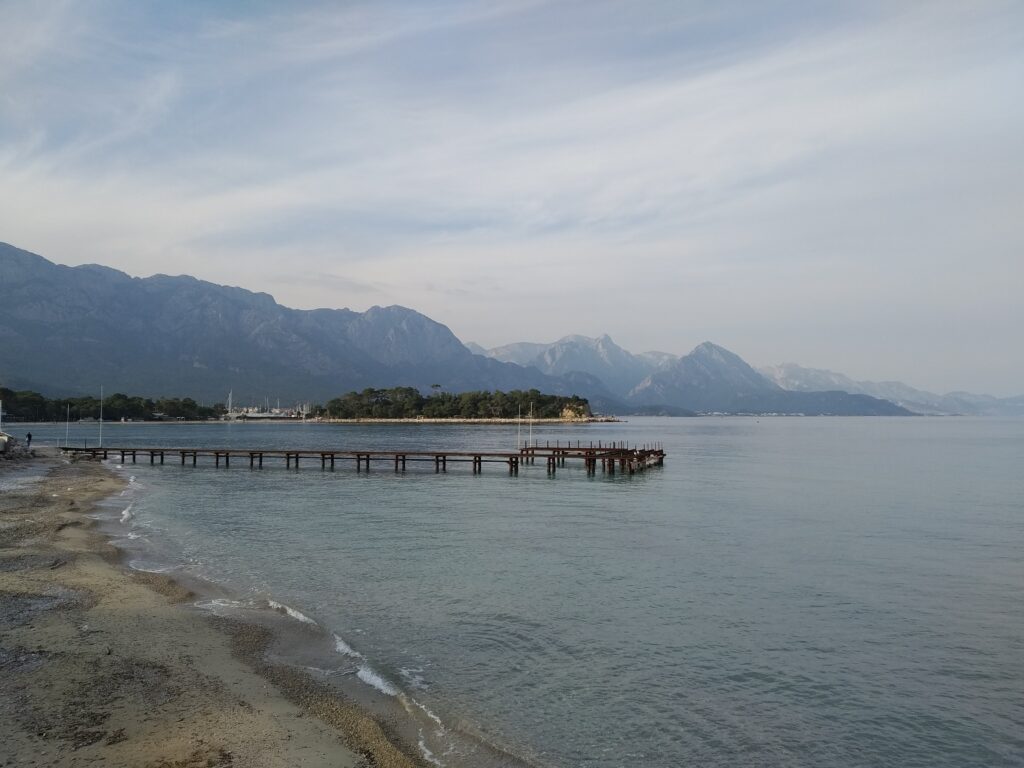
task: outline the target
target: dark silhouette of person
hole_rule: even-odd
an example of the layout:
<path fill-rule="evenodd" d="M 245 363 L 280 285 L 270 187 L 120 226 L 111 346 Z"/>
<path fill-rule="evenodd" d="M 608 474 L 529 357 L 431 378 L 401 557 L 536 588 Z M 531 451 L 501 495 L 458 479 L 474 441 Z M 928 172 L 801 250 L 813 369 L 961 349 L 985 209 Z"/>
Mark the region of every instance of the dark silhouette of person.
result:
<path fill-rule="evenodd" d="M 26 436 L 26 448 L 30 448 L 31 446 L 32 439 L 32 435 L 29 431 Z"/>

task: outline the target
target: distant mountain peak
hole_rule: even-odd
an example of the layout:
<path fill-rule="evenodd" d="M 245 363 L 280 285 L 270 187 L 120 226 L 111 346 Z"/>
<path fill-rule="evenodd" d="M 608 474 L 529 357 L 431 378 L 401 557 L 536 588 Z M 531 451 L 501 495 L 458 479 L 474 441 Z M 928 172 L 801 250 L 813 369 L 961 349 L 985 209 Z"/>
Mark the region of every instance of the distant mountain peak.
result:
<path fill-rule="evenodd" d="M 548 375 L 564 377 L 570 375 L 585 374 L 602 382 L 608 391 L 622 398 L 640 381 L 662 363 L 663 359 L 634 355 L 616 344 L 608 334 L 592 337 L 576 334 L 571 334 L 549 343 L 520 342 L 486 350 L 485 354 L 491 358 L 535 368 Z"/>
<path fill-rule="evenodd" d="M 598 347 L 602 345 L 608 345 L 618 347 L 607 333 L 597 337 L 590 337 L 583 335 L 573 334 L 562 337 L 548 346 L 554 346 L 560 344 L 569 344 L 573 343 L 580 344 L 592 347 Z"/>
<path fill-rule="evenodd" d="M 385 317 L 420 318 L 429 320 L 429 318 L 416 310 L 397 304 L 393 304 L 385 306 L 379 305 L 374 305 L 368 308 L 363 314 L 364 316 L 375 317 Z"/>
<path fill-rule="evenodd" d="M 757 371 L 733 352 L 711 342 L 703 342 L 688 355 L 666 363 L 640 383 L 630 394 L 630 399 L 637 404 L 654 406 L 667 405 L 708 413 L 764 413 L 904 415 L 908 412 L 889 402 L 862 395 L 850 395 L 844 392 L 807 393 L 786 391 Z"/>
<path fill-rule="evenodd" d="M 739 356 L 727 349 L 710 341 L 705 341 L 698 345 L 691 351 L 690 355 L 698 357 L 710 357 L 715 359 L 724 360 L 746 364 Z"/>

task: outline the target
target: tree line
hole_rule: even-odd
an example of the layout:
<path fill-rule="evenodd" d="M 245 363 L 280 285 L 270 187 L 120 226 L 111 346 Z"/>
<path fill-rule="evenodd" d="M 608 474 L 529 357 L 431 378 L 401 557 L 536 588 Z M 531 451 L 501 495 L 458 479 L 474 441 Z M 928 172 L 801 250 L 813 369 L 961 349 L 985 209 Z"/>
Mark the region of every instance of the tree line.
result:
<path fill-rule="evenodd" d="M 217 419 L 227 411 L 222 404 L 207 406 L 201 405 L 191 398 L 146 398 L 116 393 L 102 399 L 102 412 L 104 420 L 118 421 L 122 419 L 139 421 L 154 420 L 163 417 L 171 419 L 198 420 Z M 21 421 L 63 421 L 67 418 L 76 421 L 82 419 L 98 419 L 100 415 L 100 399 L 92 396 L 69 398 L 48 398 L 35 391 L 16 391 L 0 387 L 0 400 L 3 404 L 4 418 Z"/>
<path fill-rule="evenodd" d="M 518 416 L 540 418 L 590 417 L 591 412 L 587 398 L 544 394 L 537 390 L 449 392 L 435 390 L 425 396 L 414 387 L 396 387 L 388 389 L 369 388 L 332 399 L 324 406 L 315 406 L 309 415 L 340 419 L 383 418 L 514 418 Z M 116 393 L 102 399 L 103 420 L 151 421 L 163 418 L 196 421 L 221 418 L 227 411 L 222 403 L 209 406 L 201 405 L 191 398 L 147 398 Z M 14 421 L 59 421 L 101 418 L 100 399 L 96 397 L 48 398 L 35 391 L 16 391 L 0 386 L 0 396 L 5 418 Z"/>
<path fill-rule="evenodd" d="M 527 391 L 516 390 L 508 392 L 473 391 L 458 393 L 435 391 L 425 396 L 414 387 L 397 387 L 388 389 L 367 388 L 360 392 L 352 392 L 329 401 L 321 414 L 330 418 L 343 419 L 378 418 L 515 418 L 520 414 L 526 419 L 532 410 L 534 418 L 585 417 L 591 415 L 588 401 L 575 395 L 570 397 L 544 394 L 535 389 Z"/>

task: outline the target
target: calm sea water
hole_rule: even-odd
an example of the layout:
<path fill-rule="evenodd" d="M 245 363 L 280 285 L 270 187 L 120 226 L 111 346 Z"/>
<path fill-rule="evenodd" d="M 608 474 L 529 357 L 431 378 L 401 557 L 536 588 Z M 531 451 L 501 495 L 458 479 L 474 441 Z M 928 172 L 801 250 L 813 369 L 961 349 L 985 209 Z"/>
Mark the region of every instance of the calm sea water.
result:
<path fill-rule="evenodd" d="M 136 478 L 119 523 L 137 542 L 140 568 L 170 564 L 225 585 L 245 601 L 264 596 L 292 607 L 338 636 L 338 652 L 317 662 L 326 672 L 430 710 L 443 724 L 424 736 L 431 758 L 450 766 L 484 764 L 453 735 L 473 733 L 536 764 L 558 766 L 1021 766 L 1024 759 L 1024 422 L 957 418 L 703 418 L 633 420 L 629 423 L 536 429 L 535 438 L 664 442 L 670 456 L 665 467 L 639 476 L 590 477 L 571 465 L 549 479 L 542 463 L 511 477 L 497 465 L 474 477 L 466 464 L 434 476 L 432 465 L 397 476 L 386 466 L 358 475 L 349 464 L 327 473 L 312 464 L 299 470 L 134 465 L 119 470 Z M 105 444 L 300 447 L 514 447 L 516 427 L 268 425 L 106 425 Z M 64 437 L 61 427 L 30 427 L 40 443 Z M 95 440 L 96 425 L 72 426 L 72 440 Z"/>

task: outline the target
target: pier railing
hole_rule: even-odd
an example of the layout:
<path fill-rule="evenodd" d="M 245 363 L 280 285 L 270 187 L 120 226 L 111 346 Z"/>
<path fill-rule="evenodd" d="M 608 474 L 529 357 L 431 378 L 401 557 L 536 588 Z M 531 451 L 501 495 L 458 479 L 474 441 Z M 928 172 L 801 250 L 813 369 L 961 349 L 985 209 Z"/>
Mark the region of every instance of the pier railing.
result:
<path fill-rule="evenodd" d="M 525 444 L 515 452 L 478 450 L 410 450 L 404 449 L 374 450 L 299 449 L 167 447 L 60 447 L 66 453 L 108 459 L 112 456 L 120 458 L 121 463 L 137 463 L 140 456 L 151 464 L 164 464 L 169 456 L 184 465 L 197 466 L 200 458 L 213 459 L 214 466 L 229 468 L 233 459 L 236 464 L 247 461 L 250 469 L 263 469 L 265 460 L 284 461 L 285 467 L 298 469 L 301 462 L 319 462 L 321 470 L 334 470 L 338 462 L 354 461 L 357 472 L 370 471 L 371 463 L 393 465 L 395 473 L 405 471 L 408 462 L 433 462 L 435 473 L 447 472 L 448 464 L 470 463 L 474 474 L 482 473 L 484 464 L 506 464 L 509 474 L 517 475 L 521 465 L 533 465 L 540 459 L 546 463 L 548 473 L 554 475 L 559 467 L 565 467 L 567 463 L 581 461 L 588 474 L 596 474 L 598 466 L 607 474 L 618 472 L 631 474 L 664 464 L 665 452 L 660 443 L 633 445 L 618 442 L 607 444 L 600 442 L 587 444 L 556 441 L 553 445 L 549 442 Z"/>

